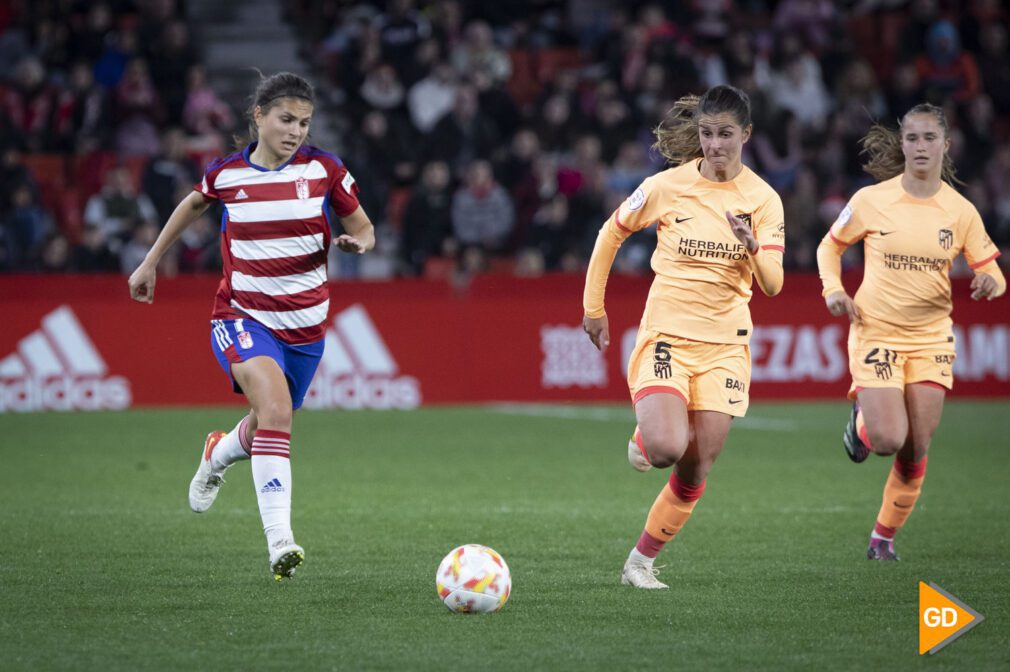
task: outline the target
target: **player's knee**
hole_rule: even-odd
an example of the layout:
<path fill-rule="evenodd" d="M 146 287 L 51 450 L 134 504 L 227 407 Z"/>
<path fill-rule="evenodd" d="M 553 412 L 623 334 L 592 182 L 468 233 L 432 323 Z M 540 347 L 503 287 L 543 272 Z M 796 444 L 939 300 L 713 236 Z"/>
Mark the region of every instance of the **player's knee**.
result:
<path fill-rule="evenodd" d="M 292 421 L 293 412 L 290 404 L 279 400 L 269 400 L 260 405 L 256 410 L 256 414 L 258 422 L 258 426 L 272 428 L 290 428 Z"/>
<path fill-rule="evenodd" d="M 896 454 L 904 446 L 907 436 L 900 436 L 895 432 L 883 432 L 875 433 L 870 431 L 868 432 L 872 447 L 873 452 L 879 455 L 888 456 Z"/>
<path fill-rule="evenodd" d="M 643 431 L 642 438 L 644 447 L 651 463 L 654 467 L 661 468 L 669 467 L 678 461 L 683 455 L 687 448 L 688 438 L 685 431 L 682 436 L 678 433 L 649 435 Z"/>

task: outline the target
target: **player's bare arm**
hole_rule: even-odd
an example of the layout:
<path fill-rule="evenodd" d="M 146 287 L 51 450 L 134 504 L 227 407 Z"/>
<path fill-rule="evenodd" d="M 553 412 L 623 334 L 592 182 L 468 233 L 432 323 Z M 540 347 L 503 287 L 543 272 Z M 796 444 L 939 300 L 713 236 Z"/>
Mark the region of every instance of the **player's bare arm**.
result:
<path fill-rule="evenodd" d="M 165 253 L 172 247 L 189 225 L 203 214 L 209 207 L 210 201 L 198 192 L 193 191 L 179 203 L 144 260 L 128 280 L 131 298 L 139 302 L 153 303 L 157 264 Z"/>
<path fill-rule="evenodd" d="M 361 254 L 373 248 L 375 244 L 374 227 L 364 210 L 359 206 L 356 210 L 346 217 L 341 219 L 341 223 L 346 233 L 339 236 L 332 242 L 343 252 Z"/>

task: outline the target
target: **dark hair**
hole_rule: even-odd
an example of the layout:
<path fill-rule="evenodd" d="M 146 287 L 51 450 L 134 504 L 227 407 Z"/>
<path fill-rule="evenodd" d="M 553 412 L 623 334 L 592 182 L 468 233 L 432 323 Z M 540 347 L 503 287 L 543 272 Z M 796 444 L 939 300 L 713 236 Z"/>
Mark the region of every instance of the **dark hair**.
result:
<path fill-rule="evenodd" d="M 949 126 L 943 109 L 933 104 L 923 103 L 913 107 L 902 117 L 897 130 L 875 123 L 861 140 L 862 149 L 860 153 L 869 157 L 867 162 L 862 166 L 864 171 L 880 181 L 890 179 L 903 173 L 905 169 L 905 158 L 902 149 L 901 129 L 904 122 L 910 115 L 931 114 L 943 131 L 945 138 L 949 138 Z M 940 178 L 952 185 L 964 183 L 956 177 L 956 170 L 949 154 L 945 151 Z"/>
<path fill-rule="evenodd" d="M 688 95 L 678 99 L 665 118 L 654 130 L 656 141 L 652 147 L 674 165 L 679 165 L 703 155 L 699 139 L 698 120 L 702 115 L 714 115 L 729 112 L 743 129 L 752 124 L 749 96 L 739 88 L 729 85 L 720 85 L 711 88 L 700 97 Z"/>
<path fill-rule="evenodd" d="M 315 94 L 312 85 L 306 80 L 300 76 L 289 72 L 280 72 L 265 78 L 260 72 L 260 80 L 251 99 L 251 103 L 247 111 L 247 118 L 249 126 L 249 139 L 257 139 L 258 134 L 255 122 L 255 111 L 257 107 L 261 108 L 261 113 L 265 115 L 283 98 L 297 98 L 306 101 L 310 104 L 315 105 Z"/>

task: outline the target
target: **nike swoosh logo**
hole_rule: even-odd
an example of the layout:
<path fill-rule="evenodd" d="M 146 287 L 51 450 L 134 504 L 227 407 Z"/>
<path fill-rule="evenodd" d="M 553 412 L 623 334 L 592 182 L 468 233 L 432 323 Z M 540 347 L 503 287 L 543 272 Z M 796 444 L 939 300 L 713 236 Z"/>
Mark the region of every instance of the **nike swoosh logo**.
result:
<path fill-rule="evenodd" d="M 941 376 L 948 377 L 951 375 L 949 372 L 941 372 Z"/>
<path fill-rule="evenodd" d="M 912 505 L 902 505 L 895 501 L 893 503 L 896 508 L 905 509 L 910 509 Z"/>
<path fill-rule="evenodd" d="M 676 535 L 674 531 L 670 531 L 664 528 L 661 528 L 661 532 L 664 534 L 672 536 Z"/>
<path fill-rule="evenodd" d="M 737 404 L 742 402 L 744 400 L 730 400 L 729 403 L 730 404 L 732 405 Z"/>
<path fill-rule="evenodd" d="M 678 223 L 678 224 L 688 220 L 693 219 L 693 217 L 689 217 L 681 218 L 677 217 L 679 218 L 675 218 L 675 222 Z"/>
<path fill-rule="evenodd" d="M 884 231 L 882 230 L 878 233 L 882 236 L 890 235 L 891 234 L 895 232 L 893 231 Z"/>

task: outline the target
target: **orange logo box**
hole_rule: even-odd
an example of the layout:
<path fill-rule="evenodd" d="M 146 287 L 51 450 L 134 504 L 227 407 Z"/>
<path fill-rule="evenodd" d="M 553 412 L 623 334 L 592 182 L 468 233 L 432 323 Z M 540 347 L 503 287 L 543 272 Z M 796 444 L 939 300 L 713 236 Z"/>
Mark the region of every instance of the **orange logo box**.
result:
<path fill-rule="evenodd" d="M 983 616 L 932 582 L 928 585 L 923 582 L 919 582 L 919 654 L 929 653 L 934 654 L 982 621 Z"/>

